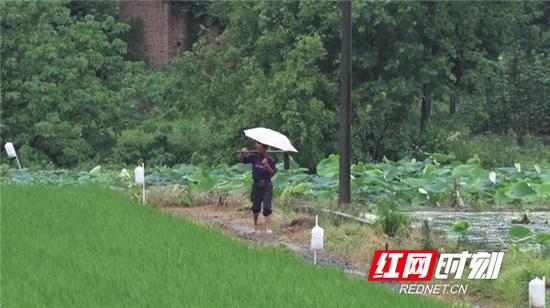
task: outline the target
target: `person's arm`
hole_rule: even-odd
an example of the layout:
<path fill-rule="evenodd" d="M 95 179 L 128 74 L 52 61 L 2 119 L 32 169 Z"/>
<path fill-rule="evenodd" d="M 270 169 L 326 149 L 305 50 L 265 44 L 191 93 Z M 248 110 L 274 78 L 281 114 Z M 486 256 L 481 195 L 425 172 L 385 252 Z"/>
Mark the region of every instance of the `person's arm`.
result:
<path fill-rule="evenodd" d="M 274 159 L 271 157 L 267 157 L 262 160 L 262 166 L 271 177 L 276 173 L 276 168 Z"/>
<path fill-rule="evenodd" d="M 238 155 L 237 154 L 237 158 L 240 162 L 245 163 L 250 163 L 250 156 L 247 149 L 246 148 L 242 148 Z"/>

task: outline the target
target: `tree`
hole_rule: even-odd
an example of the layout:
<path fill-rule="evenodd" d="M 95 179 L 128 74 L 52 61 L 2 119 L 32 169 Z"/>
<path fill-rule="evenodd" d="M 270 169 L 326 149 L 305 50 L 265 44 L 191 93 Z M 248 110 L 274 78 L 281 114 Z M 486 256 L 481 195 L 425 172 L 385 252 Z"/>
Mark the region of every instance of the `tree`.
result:
<path fill-rule="evenodd" d="M 3 17 L 1 22 L 2 32 L 1 50 L 2 56 L 1 84 L 2 100 L 2 140 L 16 141 L 27 160 L 52 161 L 56 164 L 68 166 L 91 159 L 104 160 L 110 153 L 119 131 L 134 120 L 135 104 L 131 97 L 137 94 L 132 73 L 145 71 L 143 66 L 123 61 L 122 56 L 126 50 L 126 44 L 115 36 L 127 30 L 127 25 L 117 23 L 111 16 L 99 21 L 88 15 L 78 20 L 70 15 L 69 9 L 60 2 L 35 2 L 3 1 L 2 6 Z"/>

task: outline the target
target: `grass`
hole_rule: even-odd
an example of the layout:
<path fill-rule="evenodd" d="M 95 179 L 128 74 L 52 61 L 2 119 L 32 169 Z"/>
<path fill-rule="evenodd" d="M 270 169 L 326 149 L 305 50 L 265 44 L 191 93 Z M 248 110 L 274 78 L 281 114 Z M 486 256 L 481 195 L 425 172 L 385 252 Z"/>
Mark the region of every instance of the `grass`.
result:
<path fill-rule="evenodd" d="M 317 268 L 283 249 L 250 247 L 216 231 L 130 200 L 125 196 L 102 187 L 90 186 L 26 186 L 2 185 L 1 193 L 1 305 L 7 307 L 28 307 L 43 306 L 66 307 L 171 307 L 178 306 L 223 307 L 233 306 L 280 307 L 294 306 L 311 307 L 416 307 L 438 307 L 443 305 L 433 299 L 408 295 L 399 295 L 389 288 L 357 279 L 350 278 L 338 270 L 328 267 Z"/>
<path fill-rule="evenodd" d="M 499 277 L 496 281 L 478 280 L 470 280 L 470 289 L 472 293 L 480 297 L 500 301 L 502 305 L 506 304 L 513 307 L 528 307 L 528 283 L 537 276 L 542 279 L 543 275 L 547 281 L 550 277 L 550 256 L 540 256 L 531 251 L 522 252 L 517 247 L 513 247 L 506 251 Z M 546 288 L 546 302 L 550 297 L 550 289 Z"/>

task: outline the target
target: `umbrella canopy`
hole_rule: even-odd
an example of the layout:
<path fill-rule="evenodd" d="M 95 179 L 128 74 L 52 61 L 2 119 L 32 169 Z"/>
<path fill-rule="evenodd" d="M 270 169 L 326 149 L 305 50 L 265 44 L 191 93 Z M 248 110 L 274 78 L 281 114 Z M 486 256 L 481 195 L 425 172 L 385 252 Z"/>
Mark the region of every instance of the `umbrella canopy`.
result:
<path fill-rule="evenodd" d="M 284 135 L 276 131 L 267 128 L 260 127 L 244 130 L 245 135 L 250 138 L 260 143 L 268 145 L 279 149 L 283 151 L 290 152 L 298 152 L 295 147 L 291 144 L 290 140 Z"/>

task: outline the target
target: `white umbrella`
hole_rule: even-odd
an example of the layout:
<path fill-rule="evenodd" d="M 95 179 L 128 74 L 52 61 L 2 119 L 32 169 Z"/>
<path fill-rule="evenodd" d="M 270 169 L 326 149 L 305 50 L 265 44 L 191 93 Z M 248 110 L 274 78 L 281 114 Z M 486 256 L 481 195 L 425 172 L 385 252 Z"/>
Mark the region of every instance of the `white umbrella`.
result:
<path fill-rule="evenodd" d="M 261 143 L 274 147 L 286 152 L 298 152 L 295 147 L 291 144 L 290 140 L 284 135 L 276 131 L 267 128 L 260 127 L 244 130 L 245 135 L 250 138 Z"/>

